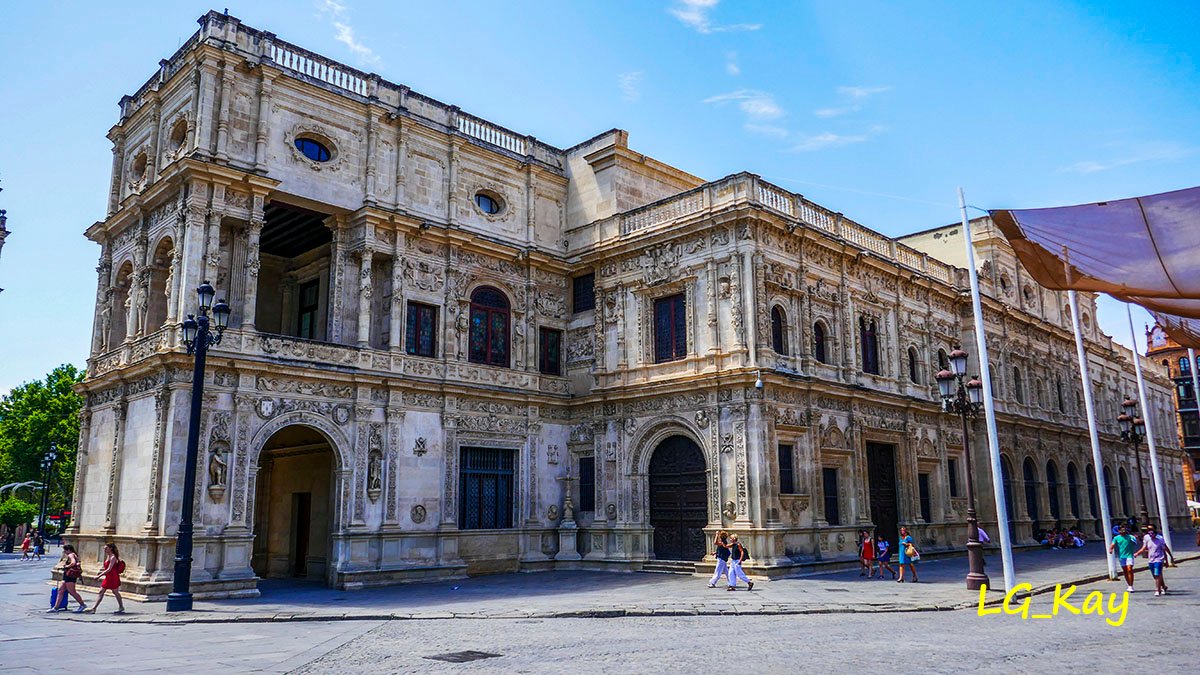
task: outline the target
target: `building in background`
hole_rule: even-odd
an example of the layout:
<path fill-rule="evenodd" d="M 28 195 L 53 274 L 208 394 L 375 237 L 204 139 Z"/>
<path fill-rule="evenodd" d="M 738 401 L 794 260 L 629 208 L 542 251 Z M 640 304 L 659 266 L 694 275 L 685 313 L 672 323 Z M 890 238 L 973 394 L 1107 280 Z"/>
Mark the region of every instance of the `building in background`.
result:
<path fill-rule="evenodd" d="M 183 352 L 178 323 L 195 303 L 192 290 L 207 278 L 234 309 L 229 329 L 209 358 L 201 430 L 194 591 L 214 595 L 253 595 L 261 577 L 308 577 L 342 588 L 493 571 L 580 567 L 629 571 L 664 559 L 689 568 L 705 558 L 716 529 L 733 529 L 750 545 L 756 573 L 786 574 L 819 562 L 855 558 L 855 531 L 872 526 L 891 537 L 905 524 L 926 550 L 959 548 L 966 509 L 964 443 L 957 419 L 942 413 L 934 377 L 956 345 L 974 345 L 961 230 L 953 226 L 895 240 L 745 172 L 709 182 L 632 150 L 625 132 L 613 129 L 566 149 L 553 147 L 381 78 L 334 62 L 219 13 L 208 13 L 197 32 L 121 105 L 121 118 L 111 130 L 113 169 L 107 216 L 86 231 L 101 247 L 94 327 L 70 536 L 93 568 L 105 541 L 119 541 L 129 563 L 125 585 L 134 593 L 160 599 L 169 590 L 187 433 L 191 362 Z M 1101 528 L 1065 296 L 1031 284 L 998 231 L 980 222 L 973 243 L 980 257 L 1009 501 L 1016 538 L 1032 544 L 1036 530 L 1062 524 Z M 1096 328 L 1094 296 L 1080 294 L 1115 514 L 1137 513 L 1134 457 L 1116 433 L 1120 399 L 1132 388 L 1131 355 Z M 972 444 L 982 523 L 995 528 L 982 422 Z M 1186 521 L 1177 444 L 1164 440 L 1160 450 L 1174 517 Z M 1149 421 L 1169 436 L 1171 382 L 1151 375 Z"/>
<path fill-rule="evenodd" d="M 1197 399 L 1192 377 L 1193 369 L 1200 365 L 1190 361 L 1187 349 L 1175 342 L 1158 324 L 1147 329 L 1146 335 L 1148 347 L 1147 354 L 1162 374 L 1173 381 L 1175 388 L 1174 398 L 1177 415 L 1177 432 L 1183 449 L 1192 461 L 1184 464 L 1185 483 L 1188 499 L 1196 501 L 1200 464 L 1200 412 L 1197 407 Z"/>

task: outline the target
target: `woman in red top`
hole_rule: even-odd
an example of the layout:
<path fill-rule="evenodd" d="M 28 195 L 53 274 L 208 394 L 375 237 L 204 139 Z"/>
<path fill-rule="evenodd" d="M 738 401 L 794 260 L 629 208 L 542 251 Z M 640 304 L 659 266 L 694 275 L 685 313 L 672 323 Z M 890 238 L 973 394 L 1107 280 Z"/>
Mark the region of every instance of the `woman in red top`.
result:
<path fill-rule="evenodd" d="M 867 530 L 860 530 L 858 542 L 859 552 L 859 558 L 861 567 L 860 576 L 870 577 L 874 566 L 875 554 L 875 549 L 873 540 Z"/>
<path fill-rule="evenodd" d="M 105 559 L 102 569 L 95 577 L 101 581 L 101 588 L 94 606 L 87 611 L 91 613 L 95 613 L 106 592 L 111 590 L 118 603 L 118 609 L 115 614 L 124 614 L 123 599 L 119 591 L 120 583 L 120 575 L 124 570 L 124 563 L 120 558 L 116 545 L 110 542 L 104 547 Z"/>
<path fill-rule="evenodd" d="M 21 546 L 22 556 L 21 560 L 30 559 L 30 551 L 32 540 L 30 533 L 26 533 L 22 542 Z"/>

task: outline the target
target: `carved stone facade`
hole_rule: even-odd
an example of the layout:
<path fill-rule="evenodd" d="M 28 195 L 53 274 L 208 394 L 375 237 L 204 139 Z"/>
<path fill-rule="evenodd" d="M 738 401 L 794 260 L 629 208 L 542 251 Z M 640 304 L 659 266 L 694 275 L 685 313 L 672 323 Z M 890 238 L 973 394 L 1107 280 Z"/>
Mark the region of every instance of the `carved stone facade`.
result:
<path fill-rule="evenodd" d="M 196 34 L 123 107 L 113 132 L 114 166 L 108 217 L 87 231 L 101 245 L 93 351 L 89 363 L 72 533 L 86 560 L 97 561 L 103 542 L 117 537 L 130 563 L 130 591 L 159 599 L 169 590 L 190 406 L 190 365 L 176 324 L 195 308 L 191 290 L 208 278 L 234 309 L 231 326 L 209 358 L 202 409 L 193 582 L 201 593 L 251 596 L 261 575 L 307 573 L 342 589 L 475 572 L 577 566 L 633 570 L 657 556 L 652 457 L 663 442 L 684 438 L 703 465 L 698 530 L 735 529 L 749 541 L 757 571 L 774 574 L 853 554 L 853 531 L 886 517 L 909 526 L 929 548 L 952 548 L 964 515 L 962 437 L 934 399 L 939 352 L 974 343 L 963 270 L 745 173 L 707 182 L 629 149 L 625 132 L 611 131 L 562 151 L 399 86 L 319 57 L 224 15 L 209 13 Z M 985 306 L 1005 455 L 1012 464 L 1018 538 L 1029 541 L 1034 525 L 1095 521 L 1082 486 L 1089 458 L 1068 327 L 1054 318 L 1063 299 L 1043 290 L 998 295 L 990 285 Z M 1088 347 L 1099 386 L 1124 391 L 1130 379 L 1129 357 L 1092 325 Z M 868 448 L 890 447 L 895 477 L 890 515 L 880 510 Z M 1026 285 L 1010 251 L 993 233 L 974 244 L 1015 289 Z M 1048 502 L 1047 465 L 1059 467 L 1057 507 L 1026 513 L 1020 470 L 1027 457 L 1034 465 L 1034 502 Z M 975 482 L 983 522 L 994 522 L 986 448 L 974 442 Z M 1102 436 L 1111 471 L 1129 471 L 1130 455 L 1107 426 Z M 560 528 L 578 527 L 581 560 L 557 560 Z M 305 522 L 306 554 L 291 555 L 288 523 Z M 1169 476 L 1178 474 L 1181 453 L 1164 439 L 1159 450 Z M 1168 383 L 1155 377 L 1152 395 L 1166 401 Z M 579 495 L 585 465 L 595 494 Z"/>

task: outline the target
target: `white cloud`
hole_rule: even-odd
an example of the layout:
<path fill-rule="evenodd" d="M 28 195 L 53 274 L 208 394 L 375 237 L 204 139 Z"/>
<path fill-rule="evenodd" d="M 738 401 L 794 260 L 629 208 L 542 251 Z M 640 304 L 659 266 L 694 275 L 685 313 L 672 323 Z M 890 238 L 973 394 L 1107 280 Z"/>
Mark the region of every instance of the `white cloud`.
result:
<path fill-rule="evenodd" d="M 618 77 L 618 85 L 622 93 L 623 98 L 627 101 L 637 101 L 640 97 L 640 84 L 643 78 L 643 73 L 640 71 L 633 71 L 620 74 Z"/>
<path fill-rule="evenodd" d="M 732 76 L 737 76 L 741 74 L 741 69 L 737 62 L 737 53 L 732 51 L 726 53 L 726 61 L 725 68 L 727 73 Z"/>
<path fill-rule="evenodd" d="M 842 100 L 842 105 L 819 108 L 813 112 L 814 116 L 825 119 L 836 117 L 859 111 L 866 100 L 875 95 L 890 90 L 891 86 L 876 86 L 872 87 L 862 86 L 841 86 L 836 89 L 837 97 Z"/>
<path fill-rule="evenodd" d="M 761 24 L 749 23 L 743 23 L 720 25 L 713 25 L 709 14 L 716 8 L 720 0 L 677 0 L 675 6 L 667 10 L 685 25 L 699 33 L 706 34 L 717 32 L 752 31 L 762 28 Z"/>
<path fill-rule="evenodd" d="M 805 136 L 790 148 L 794 152 L 808 152 L 834 148 L 867 141 L 872 137 L 867 134 L 842 135 L 830 132 L 825 132 L 818 134 Z"/>
<path fill-rule="evenodd" d="M 1085 175 L 1109 170 L 1143 162 L 1168 161 L 1182 158 L 1194 153 L 1195 149 L 1168 142 L 1151 142 L 1138 145 L 1123 143 L 1110 143 L 1105 146 L 1117 151 L 1116 156 L 1099 160 L 1083 160 L 1062 168 L 1058 171 Z"/>
<path fill-rule="evenodd" d="M 774 125 L 764 125 L 760 124 L 746 123 L 743 128 L 752 133 L 772 138 L 780 139 L 785 138 L 789 135 L 789 131 L 785 128 Z"/>
<path fill-rule="evenodd" d="M 343 44 L 356 56 L 361 64 L 373 66 L 378 66 L 382 62 L 376 53 L 357 38 L 347 16 L 347 6 L 334 0 L 317 0 L 316 5 L 318 16 L 330 22 L 334 30 L 334 39 Z"/>
<path fill-rule="evenodd" d="M 777 103 L 772 95 L 763 91 L 748 89 L 743 89 L 707 98 L 703 102 L 707 104 L 715 104 L 719 105 L 735 101 L 750 122 L 759 122 L 777 119 L 783 117 L 785 113 L 784 109 Z"/>

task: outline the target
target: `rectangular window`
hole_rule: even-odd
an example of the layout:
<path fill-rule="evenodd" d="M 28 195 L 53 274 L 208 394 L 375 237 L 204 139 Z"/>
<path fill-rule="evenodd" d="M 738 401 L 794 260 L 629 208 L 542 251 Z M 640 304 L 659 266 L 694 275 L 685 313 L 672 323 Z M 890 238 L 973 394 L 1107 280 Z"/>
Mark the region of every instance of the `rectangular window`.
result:
<path fill-rule="evenodd" d="M 789 444 L 779 444 L 778 449 L 780 488 L 780 494 L 793 494 L 796 492 L 795 487 L 793 461 L 793 446 Z"/>
<path fill-rule="evenodd" d="M 461 454 L 459 508 L 459 529 L 503 529 L 512 527 L 514 504 L 514 477 L 515 451 L 506 449 L 462 447 Z"/>
<path fill-rule="evenodd" d="M 306 339 L 317 339 L 317 323 L 319 307 L 319 289 L 320 283 L 319 278 L 299 285 L 297 320 L 297 336 Z"/>
<path fill-rule="evenodd" d="M 685 358 L 687 353 L 686 318 L 686 309 L 684 295 L 678 294 L 655 300 L 654 309 L 655 362 L 660 363 Z"/>
<path fill-rule="evenodd" d="M 927 523 L 932 522 L 931 511 L 931 501 L 929 473 L 920 473 L 918 477 L 919 499 L 920 511 L 922 519 Z"/>
<path fill-rule="evenodd" d="M 958 467 L 956 458 L 948 458 L 947 462 L 948 480 L 948 486 L 950 497 L 954 498 L 959 497 L 958 484 Z"/>
<path fill-rule="evenodd" d="M 822 478 L 824 498 L 824 513 L 826 522 L 831 525 L 841 525 L 839 506 L 838 481 L 838 470 L 835 468 L 822 468 Z"/>
<path fill-rule="evenodd" d="M 539 334 L 539 369 L 541 373 L 551 375 L 561 375 L 561 353 L 562 331 L 543 327 Z"/>
<path fill-rule="evenodd" d="M 595 512 L 595 459 L 591 456 L 579 458 L 579 511 Z"/>
<path fill-rule="evenodd" d="M 594 309 L 595 305 L 595 300 L 594 287 L 595 277 L 594 273 L 589 273 L 572 278 L 572 304 L 573 312 L 576 313 Z"/>
<path fill-rule="evenodd" d="M 409 301 L 407 308 L 406 333 L 406 352 L 410 354 L 431 357 L 436 357 L 436 340 L 437 308 L 433 306 Z"/>

